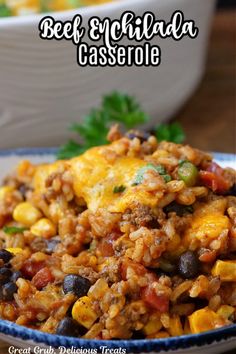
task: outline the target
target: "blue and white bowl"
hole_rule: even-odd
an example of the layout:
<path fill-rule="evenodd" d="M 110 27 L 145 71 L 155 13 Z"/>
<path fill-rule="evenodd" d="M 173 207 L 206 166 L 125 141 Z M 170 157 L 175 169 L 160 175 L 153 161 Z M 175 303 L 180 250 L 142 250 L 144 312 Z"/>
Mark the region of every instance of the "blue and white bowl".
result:
<path fill-rule="evenodd" d="M 30 329 L 4 320 L 0 320 L 0 340 L 7 342 L 10 346 L 23 348 L 30 352 L 30 348 L 35 353 L 40 353 L 39 349 L 46 349 L 40 354 L 94 354 L 98 353 L 105 354 L 147 353 L 186 353 L 193 354 L 202 353 L 214 354 L 225 353 L 226 351 L 236 349 L 236 324 L 216 330 L 199 334 L 161 339 L 139 340 L 112 340 L 108 341 L 96 340 L 88 340 L 63 336 L 53 335 Z M 35 163 L 44 162 L 52 162 L 55 158 L 55 149 L 34 149 L 21 149 L 0 151 L 0 180 L 10 172 L 16 165 L 19 160 L 24 159 L 28 159 Z M 236 155 L 226 154 L 218 154 L 214 154 L 217 163 L 224 167 L 231 167 L 236 168 Z M 105 347 L 109 350 L 107 352 L 103 351 Z"/>
<path fill-rule="evenodd" d="M 52 350 L 44 353 L 55 354 L 67 354 L 66 349 L 74 350 L 69 354 L 84 354 L 89 353 L 89 349 L 93 353 L 110 354 L 147 353 L 183 353 L 190 354 L 204 353 L 213 354 L 224 353 L 229 350 L 236 349 L 236 325 L 200 334 L 190 335 L 161 339 L 139 340 L 111 340 L 107 341 L 101 340 L 88 340 L 49 334 L 23 327 L 15 324 L 8 321 L 0 320 L 0 339 L 6 341 L 11 346 L 18 347 L 26 349 L 31 348 L 32 352 L 37 353 L 37 347 Z M 104 348 L 109 350 L 105 353 Z"/>

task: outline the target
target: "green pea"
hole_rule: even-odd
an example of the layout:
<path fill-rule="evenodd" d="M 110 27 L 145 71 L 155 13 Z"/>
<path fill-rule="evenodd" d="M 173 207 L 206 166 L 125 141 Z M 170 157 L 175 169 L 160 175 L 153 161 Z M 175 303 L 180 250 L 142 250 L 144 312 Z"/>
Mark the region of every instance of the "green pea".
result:
<path fill-rule="evenodd" d="M 198 178 L 198 170 L 196 166 L 195 165 L 188 161 L 185 161 L 181 163 L 178 169 L 178 175 L 179 179 L 185 182 L 186 186 L 191 187 L 195 186 L 197 182 Z"/>

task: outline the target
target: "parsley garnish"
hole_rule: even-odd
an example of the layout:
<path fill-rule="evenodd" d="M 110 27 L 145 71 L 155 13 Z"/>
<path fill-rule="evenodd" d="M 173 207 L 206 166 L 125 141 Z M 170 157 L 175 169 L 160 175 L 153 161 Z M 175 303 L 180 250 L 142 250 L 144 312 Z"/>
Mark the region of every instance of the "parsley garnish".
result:
<path fill-rule="evenodd" d="M 112 123 L 121 123 L 126 129 L 130 129 L 144 123 L 148 120 L 148 116 L 144 113 L 134 98 L 122 93 L 115 92 L 104 97 L 100 108 L 93 109 L 88 116 L 85 117 L 82 123 L 75 123 L 71 126 L 71 130 L 79 135 L 81 142 L 71 140 L 60 148 L 58 154 L 58 159 L 65 159 L 80 155 L 89 148 L 95 146 L 103 145 L 108 143 L 107 138 L 107 134 Z"/>
<path fill-rule="evenodd" d="M 163 174 L 162 176 L 165 182 L 167 183 L 171 181 L 172 179 L 170 175 L 168 174 Z"/>
<path fill-rule="evenodd" d="M 21 233 L 25 231 L 27 229 L 23 227 L 11 227 L 5 226 L 3 229 L 3 231 L 7 234 L 12 235 L 17 233 Z"/>
<path fill-rule="evenodd" d="M 170 124 L 162 124 L 156 127 L 154 131 L 158 140 L 158 142 L 163 141 L 168 141 L 173 142 L 179 144 L 183 143 L 186 137 L 185 138 L 185 134 L 180 124 L 178 123 L 174 123 Z"/>
<path fill-rule="evenodd" d="M 156 165 L 156 166 L 150 163 L 145 166 L 139 169 L 135 178 L 134 183 L 133 181 L 133 186 L 141 184 L 143 181 L 144 174 L 149 170 L 153 170 L 159 173 L 164 179 L 166 183 L 170 181 L 171 181 L 171 176 L 167 174 L 166 169 L 161 165 Z"/>
<path fill-rule="evenodd" d="M 118 186 L 115 186 L 113 190 L 113 193 L 121 193 L 125 191 L 126 189 L 126 187 L 122 185 Z"/>
<path fill-rule="evenodd" d="M 8 17 L 12 15 L 10 8 L 4 4 L 0 4 L 0 17 Z"/>
<path fill-rule="evenodd" d="M 108 144 L 107 136 L 110 126 L 115 123 L 119 123 L 126 129 L 132 129 L 148 121 L 150 118 L 141 108 L 135 98 L 125 94 L 117 92 L 114 92 L 109 95 L 104 96 L 101 106 L 95 109 L 91 110 L 90 114 L 84 117 L 82 123 L 74 123 L 70 128 L 70 130 L 78 135 L 78 141 L 74 140 L 70 140 L 60 148 L 57 157 L 60 159 L 68 159 L 80 155 L 90 148 L 96 146 Z M 171 141 L 177 143 L 183 142 L 185 136 L 181 126 L 177 123 L 173 123 L 169 125 L 162 124 L 154 129 L 154 133 L 157 137 L 159 142 L 163 140 Z"/>

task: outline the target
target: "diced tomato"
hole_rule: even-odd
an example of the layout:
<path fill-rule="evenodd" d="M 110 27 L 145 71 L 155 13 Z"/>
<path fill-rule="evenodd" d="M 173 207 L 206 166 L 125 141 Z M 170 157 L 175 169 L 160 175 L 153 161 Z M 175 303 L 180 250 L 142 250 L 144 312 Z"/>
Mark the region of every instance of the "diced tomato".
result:
<path fill-rule="evenodd" d="M 36 273 L 32 280 L 32 284 L 39 290 L 40 290 L 44 287 L 49 283 L 53 282 L 54 280 L 54 278 L 49 268 L 48 267 L 44 267 Z"/>
<path fill-rule="evenodd" d="M 30 259 L 24 262 L 22 267 L 21 270 L 23 275 L 27 278 L 31 278 L 39 271 L 44 267 L 45 267 L 45 262 L 43 261 L 39 261 L 37 262 Z"/>
<path fill-rule="evenodd" d="M 98 246 L 98 249 L 102 256 L 105 257 L 110 257 L 114 255 L 114 251 L 112 243 L 108 240 L 102 239 L 104 240 L 101 240 Z"/>
<path fill-rule="evenodd" d="M 199 175 L 202 183 L 207 187 L 211 189 L 213 192 L 224 193 L 228 191 L 230 187 L 230 183 L 222 176 L 212 172 L 206 171 L 200 171 Z"/>
<path fill-rule="evenodd" d="M 98 248 L 98 249 L 103 257 L 109 257 L 114 255 L 114 251 L 113 244 L 116 239 L 120 236 L 120 234 L 114 233 L 113 233 L 108 236 L 104 238 L 103 237 L 99 243 Z"/>
<path fill-rule="evenodd" d="M 141 298 L 149 305 L 162 313 L 167 312 L 169 308 L 169 298 L 168 298 L 164 295 L 157 295 L 155 290 L 152 286 L 152 284 L 149 285 L 141 290 Z"/>
<path fill-rule="evenodd" d="M 123 280 L 127 280 L 127 271 L 128 267 L 131 267 L 137 275 L 142 276 L 148 272 L 146 268 L 142 265 L 138 263 L 136 263 L 132 261 L 127 259 L 128 260 L 123 261 L 121 265 L 121 276 Z"/>

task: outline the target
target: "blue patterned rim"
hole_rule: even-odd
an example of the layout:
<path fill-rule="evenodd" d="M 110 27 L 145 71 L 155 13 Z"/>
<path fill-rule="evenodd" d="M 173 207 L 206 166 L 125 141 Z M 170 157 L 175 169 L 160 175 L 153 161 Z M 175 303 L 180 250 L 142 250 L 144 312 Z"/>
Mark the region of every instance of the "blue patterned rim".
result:
<path fill-rule="evenodd" d="M 8 149 L 0 150 L 0 155 L 1 157 L 14 156 L 14 155 L 19 156 L 29 156 L 35 155 L 39 156 L 50 155 L 54 155 L 57 153 L 58 149 L 59 148 L 53 147 L 39 148 L 35 147 L 37 148 L 24 148 Z"/>
<path fill-rule="evenodd" d="M 17 325 L 11 322 L 3 320 L 0 320 L 0 333 L 24 340 L 30 340 L 36 343 L 42 343 L 57 348 L 61 346 L 68 348 L 75 347 L 73 348 L 95 349 L 99 350 L 101 346 L 111 349 L 115 349 L 119 348 L 126 349 L 127 353 L 153 352 L 183 349 L 189 348 L 195 346 L 200 347 L 206 345 L 236 337 L 236 324 L 219 329 L 199 334 L 181 336 L 162 339 L 138 340 L 111 340 L 107 341 L 101 340 L 90 340 L 68 337 L 49 334 Z M 20 149 L 0 150 L 0 156 L 4 157 L 11 156 L 26 156 L 39 155 L 43 156 L 56 154 L 58 148 L 24 148 Z M 214 157 L 220 161 L 236 161 L 236 156 L 233 154 L 213 153 Z"/>
<path fill-rule="evenodd" d="M 189 348 L 195 346 L 199 347 L 235 337 L 236 341 L 236 325 L 234 325 L 211 331 L 192 335 L 186 335 L 178 337 L 173 337 L 162 339 L 136 340 L 89 340 L 55 335 L 49 334 L 17 325 L 8 321 L 0 320 L 0 333 L 25 340 L 30 340 L 36 343 L 46 344 L 55 348 L 62 346 L 68 348 L 75 347 L 73 348 L 95 349 L 99 350 L 103 346 L 104 346 L 110 349 L 114 349 L 119 348 L 126 349 L 126 353 L 154 352 L 165 351 Z"/>

